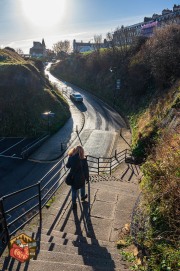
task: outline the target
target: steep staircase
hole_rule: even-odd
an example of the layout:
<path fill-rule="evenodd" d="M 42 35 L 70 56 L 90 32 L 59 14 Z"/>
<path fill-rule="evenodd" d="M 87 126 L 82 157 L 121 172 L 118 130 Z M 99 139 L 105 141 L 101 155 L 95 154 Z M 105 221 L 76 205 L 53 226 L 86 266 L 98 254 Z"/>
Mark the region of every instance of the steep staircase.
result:
<path fill-rule="evenodd" d="M 39 237 L 41 240 L 38 239 L 38 234 L 35 240 L 40 240 L 40 251 L 37 256 L 37 260 L 31 260 L 26 264 L 20 264 L 16 261 L 9 261 L 9 263 L 7 258 L 3 270 L 42 270 L 46 271 L 55 270 L 69 271 L 74 270 L 108 270 L 106 271 L 115 270 L 120 270 L 124 271 L 124 265 L 120 262 L 120 258 L 114 245 L 108 242 L 102 241 L 95 239 L 80 236 L 71 234 L 68 234 L 54 230 L 51 235 L 47 235 L 45 232 L 49 230 L 43 229 L 44 234 L 43 232 Z"/>
<path fill-rule="evenodd" d="M 121 164 L 119 168 L 112 176 L 108 175 L 100 176 L 92 176 L 90 184 L 86 186 L 89 197 L 88 202 L 81 202 L 78 197 L 77 204 L 77 210 L 72 210 L 71 201 L 71 196 L 69 187 L 64 184 L 62 186 L 56 194 L 55 199 L 49 208 L 43 208 L 43 215 L 42 224 L 40 225 L 37 217 L 28 225 L 22 230 L 15 234 L 17 235 L 24 233 L 36 240 L 38 247 L 36 259 L 32 259 L 24 263 L 19 262 L 13 258 L 8 256 L 9 253 L 7 249 L 2 256 L 0 262 L 0 271 L 10 270 L 51 271 L 70 271 L 74 270 L 79 271 L 101 271 L 99 270 L 110 271 L 117 270 L 122 271 L 129 270 L 127 263 L 123 261 L 116 247 L 116 242 L 118 239 L 118 234 L 126 222 L 129 223 L 131 219 L 131 215 L 134 204 L 138 195 L 138 175 L 134 166 L 124 163 L 124 165 Z"/>

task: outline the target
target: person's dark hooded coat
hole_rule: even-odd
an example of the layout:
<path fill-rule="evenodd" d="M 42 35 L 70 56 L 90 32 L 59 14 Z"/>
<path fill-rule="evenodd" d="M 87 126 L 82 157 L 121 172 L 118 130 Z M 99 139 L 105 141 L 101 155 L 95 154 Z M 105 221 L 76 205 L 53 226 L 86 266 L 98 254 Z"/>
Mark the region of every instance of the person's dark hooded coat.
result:
<path fill-rule="evenodd" d="M 74 155 L 69 157 L 68 161 L 66 165 L 67 168 L 70 168 L 70 173 L 73 177 L 73 182 L 72 187 L 75 189 L 79 189 L 85 185 L 86 184 L 84 183 L 89 181 L 89 172 L 87 160 L 85 157 L 85 159 L 81 159 L 80 160 L 79 155 L 78 153 Z"/>

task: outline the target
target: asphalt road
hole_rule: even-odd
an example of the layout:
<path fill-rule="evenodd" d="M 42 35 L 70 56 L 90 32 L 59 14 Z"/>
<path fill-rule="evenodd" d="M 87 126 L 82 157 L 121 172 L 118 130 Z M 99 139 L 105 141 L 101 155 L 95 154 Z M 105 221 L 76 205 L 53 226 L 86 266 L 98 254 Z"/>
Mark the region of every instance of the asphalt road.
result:
<path fill-rule="evenodd" d="M 23 150 L 31 145 L 32 145 L 40 139 L 36 138 L 31 138 L 7 137 L 8 138 L 5 137 L 1 138 L 0 139 L 0 157 L 6 157 L 17 158 L 22 159 L 21 154 Z"/>
<path fill-rule="evenodd" d="M 75 113 L 75 118 L 82 118 L 82 114 L 84 115 L 85 121 L 83 128 L 79 136 L 75 141 L 74 144 L 78 144 L 82 143 L 85 149 L 86 153 L 97 157 L 110 156 L 116 137 L 116 132 L 122 127 L 126 126 L 120 115 L 107 105 L 90 94 L 82 90 L 78 89 L 82 93 L 84 100 L 83 104 L 76 104 L 67 98 L 71 106 L 81 113 L 79 115 Z M 41 163 L 25 160 L 18 160 L 5 157 L 0 157 L 0 196 L 7 194 L 25 187 L 29 185 L 37 183 L 52 167 L 57 162 L 45 163 Z M 65 91 L 68 98 L 70 92 L 77 91 L 77 88 L 73 87 L 65 82 L 61 82 L 49 74 L 49 79 L 58 85 L 60 91 Z M 70 139 L 75 127 L 71 124 L 70 128 L 62 132 L 66 138 Z M 46 142 L 44 145 L 47 154 Z M 56 145 L 53 150 L 57 151 Z"/>
<path fill-rule="evenodd" d="M 73 85 L 66 82 L 60 81 L 50 74 L 47 67 L 46 73 L 47 73 L 49 78 L 59 89 L 64 95 L 68 100 L 71 107 L 73 106 L 77 108 L 84 116 L 85 122 L 83 129 L 80 134 L 78 139 L 75 141 L 74 145 L 78 144 L 82 144 L 87 154 L 97 157 L 107 157 L 111 155 L 111 151 L 115 142 L 117 133 L 118 133 L 121 127 L 126 127 L 126 123 L 118 113 L 105 103 L 100 100 L 93 95 Z M 73 92 L 80 92 L 83 97 L 83 103 L 72 102 L 69 98 L 69 94 Z M 69 130 L 66 135 L 68 138 L 71 136 L 68 134 L 74 132 Z M 76 122 L 78 117 L 81 118 L 80 114 L 76 116 Z"/>

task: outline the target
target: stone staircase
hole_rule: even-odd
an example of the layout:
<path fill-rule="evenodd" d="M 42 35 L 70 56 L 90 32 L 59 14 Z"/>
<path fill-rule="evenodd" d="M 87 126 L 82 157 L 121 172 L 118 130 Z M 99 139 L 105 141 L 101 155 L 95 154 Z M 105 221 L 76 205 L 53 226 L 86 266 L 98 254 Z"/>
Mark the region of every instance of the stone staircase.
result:
<path fill-rule="evenodd" d="M 0 270 L 4 271 L 7 270 L 16 270 L 16 271 L 20 270 L 41 271 L 39 270 L 48 271 L 52 270 L 65 271 L 70 271 L 74 270 L 81 271 L 102 270 L 106 271 L 117 270 L 123 271 L 127 270 L 125 263 L 121 261 L 121 257 L 117 253 L 114 243 L 104 241 L 96 239 L 80 236 L 54 230 L 52 232 L 50 236 L 48 233 L 48 229 L 43 228 L 41 232 L 33 233 L 26 231 L 26 235 L 34 237 L 39 244 L 38 249 L 37 259 L 34 260 L 32 259 L 28 262 L 22 264 L 14 259 L 7 256 L 3 258 L 3 264 Z"/>
<path fill-rule="evenodd" d="M 0 270 L 19 271 L 25 270 L 34 271 L 73 271 L 98 271 L 102 270 L 107 271 L 125 271 L 129 270 L 127 263 L 123 261 L 116 247 L 116 242 L 118 239 L 118 234 L 124 225 L 130 222 L 132 210 L 138 194 L 138 174 L 135 174 L 135 169 L 129 165 L 129 167 L 125 162 L 123 166 L 122 163 L 112 176 L 105 175 L 103 176 L 92 176 L 90 184 L 86 186 L 89 197 L 88 202 L 81 202 L 78 198 L 77 203 L 77 210 L 72 210 L 71 205 L 71 197 L 69 187 L 63 184 L 56 194 L 56 198 L 49 208 L 43 208 L 43 214 L 42 225 L 39 225 L 38 217 L 36 217 L 22 230 L 15 234 L 17 235 L 23 233 L 35 239 L 38 245 L 37 258 L 24 263 L 21 263 L 14 259 L 8 256 L 8 250 L 5 251 L 0 260 Z"/>

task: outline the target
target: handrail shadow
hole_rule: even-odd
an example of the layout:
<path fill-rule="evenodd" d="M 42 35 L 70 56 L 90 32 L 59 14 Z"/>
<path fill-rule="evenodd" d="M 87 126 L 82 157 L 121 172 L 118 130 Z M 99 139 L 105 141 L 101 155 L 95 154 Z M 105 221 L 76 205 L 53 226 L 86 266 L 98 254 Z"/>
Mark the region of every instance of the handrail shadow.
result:
<path fill-rule="evenodd" d="M 55 226 L 58 221 L 63 209 L 65 206 L 70 195 L 71 191 L 70 189 L 62 205 L 61 206 L 61 207 L 57 215 L 56 216 L 56 217 L 53 222 L 49 228 L 48 232 L 46 233 L 49 235 L 50 235 Z"/>
<path fill-rule="evenodd" d="M 88 202 L 81 202 L 78 195 L 79 210 L 76 209 L 74 210 L 69 209 L 63 222 L 61 226 L 60 231 L 64 231 L 72 212 L 74 218 L 75 230 L 74 234 L 75 234 L 77 239 L 73 240 L 73 244 L 78 250 L 78 255 L 81 255 L 82 259 L 83 259 L 84 265 L 91 266 L 92 270 L 96 271 L 99 267 L 103 267 L 107 270 L 115 270 L 115 265 L 114 261 L 111 256 L 106 247 L 101 245 L 96 237 L 96 233 L 95 233 L 91 219 L 90 206 L 91 208 L 90 201 L 90 182 L 88 185 Z M 65 238 L 67 233 L 64 233 L 63 239 Z M 69 240 L 65 239 L 64 244 Z M 85 236 L 84 234 L 85 231 Z"/>

